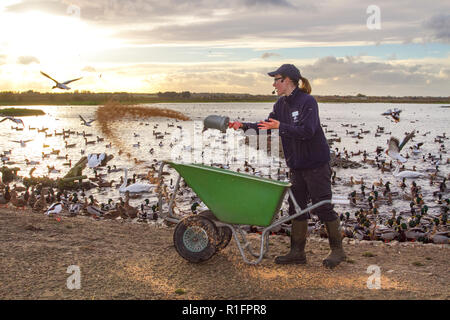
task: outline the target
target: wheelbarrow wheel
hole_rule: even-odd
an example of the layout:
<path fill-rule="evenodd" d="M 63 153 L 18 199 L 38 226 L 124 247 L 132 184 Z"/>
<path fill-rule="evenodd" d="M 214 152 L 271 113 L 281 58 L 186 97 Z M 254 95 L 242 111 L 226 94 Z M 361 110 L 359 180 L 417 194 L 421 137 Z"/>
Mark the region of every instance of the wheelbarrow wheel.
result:
<path fill-rule="evenodd" d="M 196 215 L 188 217 L 179 222 L 176 227 L 174 233 L 174 244 L 177 252 L 185 259 L 191 262 L 198 263 L 210 259 L 216 252 L 216 245 L 218 242 L 218 231 L 216 226 L 210 219 Z"/>
<path fill-rule="evenodd" d="M 223 249 L 228 245 L 231 240 L 232 236 L 232 232 L 230 228 L 228 227 L 218 227 L 216 226 L 218 230 L 218 241 L 216 245 L 217 251 L 219 251 Z M 214 222 L 219 220 L 215 217 L 215 216 L 212 211 L 208 210 L 206 210 L 199 213 L 199 216 L 205 217 Z"/>
<path fill-rule="evenodd" d="M 216 246 L 217 250 L 219 251 L 223 249 L 228 245 L 231 240 L 232 236 L 232 232 L 230 228 L 228 227 L 218 227 L 219 233 L 219 241 L 217 245 Z"/>

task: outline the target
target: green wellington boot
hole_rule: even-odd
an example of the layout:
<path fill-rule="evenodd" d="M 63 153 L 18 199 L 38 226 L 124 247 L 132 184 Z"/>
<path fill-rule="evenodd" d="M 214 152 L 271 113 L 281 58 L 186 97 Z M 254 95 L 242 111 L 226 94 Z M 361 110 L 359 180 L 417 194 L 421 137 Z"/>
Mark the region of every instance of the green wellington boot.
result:
<path fill-rule="evenodd" d="M 308 224 L 307 220 L 299 221 L 293 220 L 292 223 L 290 252 L 284 256 L 279 256 L 275 258 L 275 264 L 306 264 L 306 255 L 304 249 L 305 249 L 307 230 Z"/>
<path fill-rule="evenodd" d="M 346 256 L 342 246 L 342 236 L 339 229 L 340 221 L 341 220 L 337 219 L 333 221 L 324 222 L 327 230 L 331 251 L 327 257 L 323 261 L 323 265 L 328 268 L 333 268 L 337 266 L 341 262 L 346 260 Z"/>

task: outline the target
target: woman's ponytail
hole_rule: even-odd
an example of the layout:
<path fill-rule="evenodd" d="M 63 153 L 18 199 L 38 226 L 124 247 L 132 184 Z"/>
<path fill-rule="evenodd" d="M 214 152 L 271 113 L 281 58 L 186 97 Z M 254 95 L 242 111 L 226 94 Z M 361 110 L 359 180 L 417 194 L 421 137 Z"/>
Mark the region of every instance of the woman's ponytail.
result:
<path fill-rule="evenodd" d="M 306 78 L 302 77 L 300 78 L 302 82 L 300 90 L 308 94 L 310 94 L 312 90 L 311 87 L 311 86 L 309 82 Z"/>

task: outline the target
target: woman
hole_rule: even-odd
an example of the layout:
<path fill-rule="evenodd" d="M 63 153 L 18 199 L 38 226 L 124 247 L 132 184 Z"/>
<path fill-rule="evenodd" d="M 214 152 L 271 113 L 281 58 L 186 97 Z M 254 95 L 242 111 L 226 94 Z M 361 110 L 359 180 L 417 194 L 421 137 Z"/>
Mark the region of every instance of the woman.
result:
<path fill-rule="evenodd" d="M 293 64 L 284 64 L 275 71 L 268 73 L 269 76 L 274 77 L 273 85 L 279 98 L 267 120 L 256 123 L 243 123 L 236 121 L 229 124 L 230 128 L 246 130 L 250 129 L 261 130 L 278 129 L 282 144 L 287 165 L 290 169 L 290 179 L 292 186 L 292 192 L 301 208 L 306 209 L 309 197 L 313 204 L 332 197 L 331 185 L 330 150 L 320 123 L 317 101 L 310 95 L 311 87 L 307 79 L 302 77 L 299 70 Z M 345 253 L 342 247 L 342 237 L 339 229 L 340 221 L 331 204 L 326 204 L 313 211 L 325 225 L 327 230 L 331 252 L 323 261 L 324 267 L 333 268 L 346 259 Z M 290 252 L 284 256 L 280 256 L 275 259 L 276 264 L 306 264 L 305 248 L 309 213 L 292 220 L 291 241 Z M 289 197 L 289 214 L 292 215 L 296 213 L 293 203 Z M 301 80 L 301 88 L 298 87 Z"/>

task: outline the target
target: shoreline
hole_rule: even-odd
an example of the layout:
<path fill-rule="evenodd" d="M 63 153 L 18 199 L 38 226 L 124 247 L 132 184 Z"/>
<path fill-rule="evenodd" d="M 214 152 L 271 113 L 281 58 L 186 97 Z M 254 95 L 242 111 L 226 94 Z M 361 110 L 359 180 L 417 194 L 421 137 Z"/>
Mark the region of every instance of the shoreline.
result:
<path fill-rule="evenodd" d="M 156 94 L 136 93 L 92 93 L 88 92 L 84 93 L 75 92 L 61 93 L 50 93 L 28 92 L 19 93 L 11 92 L 0 92 L 0 106 L 23 106 L 28 105 L 32 106 L 47 105 L 69 105 L 73 106 L 94 105 L 102 105 L 110 101 L 115 101 L 124 104 L 141 104 L 164 103 L 274 103 L 279 98 L 275 95 L 228 94 L 222 93 L 189 93 L 186 95 L 183 93 L 169 92 Z M 311 95 L 320 103 L 340 103 L 344 104 L 355 103 L 381 103 L 404 104 L 440 104 L 444 107 L 450 107 L 450 97 L 441 97 L 409 96 L 398 97 L 386 96 L 367 96 L 359 94 L 355 96 L 319 95 Z"/>
<path fill-rule="evenodd" d="M 234 101 L 216 100 L 215 101 L 205 100 L 171 101 L 159 100 L 158 101 L 138 102 L 128 102 L 120 101 L 121 104 L 128 105 L 158 104 L 162 104 L 203 103 L 264 103 L 275 103 L 276 100 L 259 101 L 255 100 L 238 100 Z M 28 106 L 71 106 L 75 107 L 80 106 L 95 106 L 104 105 L 108 101 L 102 102 L 77 103 L 72 101 L 73 102 L 60 102 L 51 103 L 53 102 L 43 103 L 19 103 L 15 104 L 11 103 L 4 103 L 0 102 L 0 108 L 5 107 Z M 396 104 L 421 104 L 438 105 L 443 103 L 441 102 L 410 101 L 404 101 L 400 102 L 396 101 L 346 101 L 324 100 L 317 99 L 318 103 L 350 104 L 362 103 L 383 104 L 389 103 Z M 450 108 L 450 106 L 445 105 L 441 105 L 440 108 Z"/>
<path fill-rule="evenodd" d="M 235 299 L 244 300 L 294 300 L 329 299 L 336 300 L 433 299 L 446 300 L 450 298 L 447 253 L 448 244 L 445 248 L 434 245 L 417 246 L 410 244 L 403 246 L 376 245 L 362 241 L 356 245 L 343 243 L 349 259 L 330 271 L 323 267 L 321 261 L 329 250 L 327 240 L 309 236 L 306 248 L 308 263 L 304 265 L 276 265 L 273 260 L 278 255 L 289 251 L 289 238 L 284 236 L 271 236 L 270 250 L 261 263 L 255 266 L 244 264 L 234 242 L 209 260 L 199 264 L 189 263 L 179 256 L 173 246 L 173 226 L 163 227 L 120 221 L 97 221 L 89 217 L 57 218 L 20 210 L 1 208 L 0 213 L 0 222 L 4 227 L 0 237 L 0 257 L 2 290 L 0 298 L 12 300 L 17 299 L 109 299 L 132 300 L 142 299 L 225 300 Z M 77 290 L 67 290 L 67 267 L 75 264 L 81 269 L 81 288 Z M 381 269 L 381 289 L 372 291 L 367 285 L 371 274 L 366 270 L 374 265 Z M 251 233 L 248 238 L 254 246 L 260 237 Z"/>
<path fill-rule="evenodd" d="M 29 208 L 22 210 L 9 206 L 0 208 L 0 214 L 5 211 L 8 211 L 15 214 L 25 212 L 37 217 L 41 216 L 43 218 L 41 219 L 54 220 L 58 218 L 69 221 L 74 218 L 83 219 L 94 222 L 103 223 L 107 223 L 114 222 L 124 224 L 133 224 L 157 228 L 167 230 L 172 230 L 175 225 L 171 226 L 157 224 L 154 222 L 138 222 L 138 218 L 131 219 L 125 219 L 119 218 L 111 220 L 109 219 L 94 219 L 88 215 L 79 214 L 75 216 L 59 215 L 46 216 L 43 212 L 39 213 L 32 212 L 31 208 Z M 433 242 L 426 243 L 419 241 L 402 241 L 394 240 L 390 241 L 374 240 L 361 240 L 353 238 L 345 237 L 341 240 L 344 244 L 353 246 L 360 245 L 370 245 L 375 247 L 380 246 L 386 246 L 393 247 L 398 246 L 415 248 L 413 247 L 431 247 L 443 249 L 450 249 L 450 244 L 446 244 L 432 243 Z M 313 233 L 309 233 L 307 237 L 308 239 L 316 242 L 320 242 L 328 244 L 328 239 L 321 237 L 317 234 Z M 273 234 L 272 237 L 283 237 L 289 240 L 289 236 L 285 234 Z M 252 235 L 256 236 L 260 233 L 248 233 L 248 237 Z"/>

